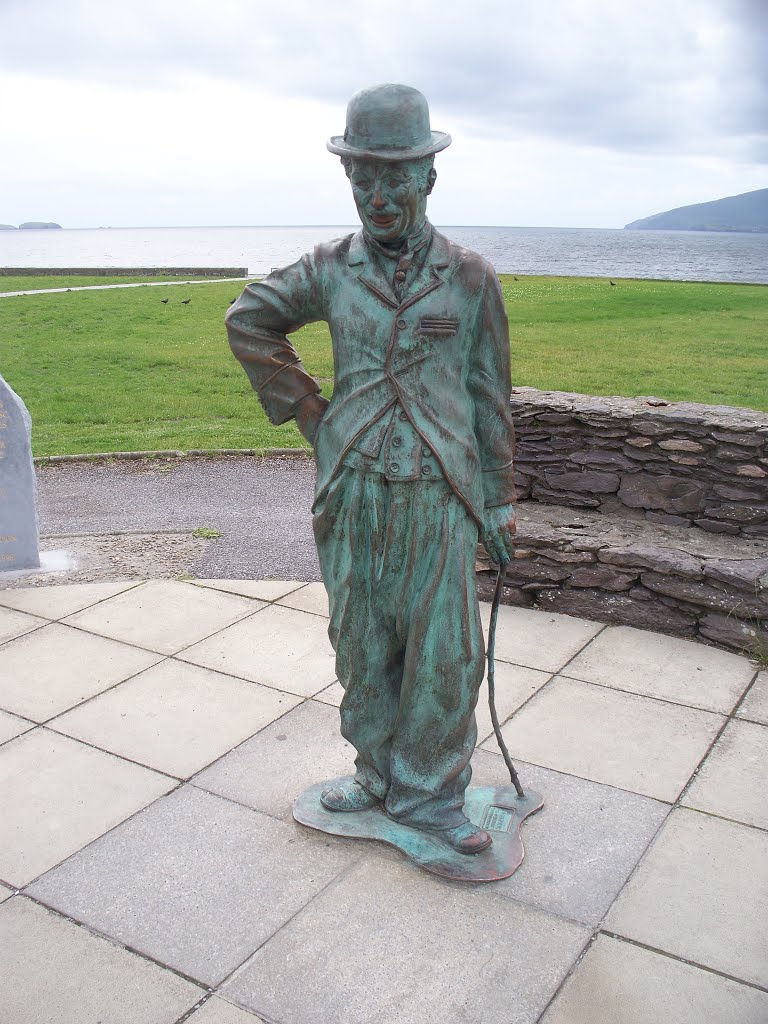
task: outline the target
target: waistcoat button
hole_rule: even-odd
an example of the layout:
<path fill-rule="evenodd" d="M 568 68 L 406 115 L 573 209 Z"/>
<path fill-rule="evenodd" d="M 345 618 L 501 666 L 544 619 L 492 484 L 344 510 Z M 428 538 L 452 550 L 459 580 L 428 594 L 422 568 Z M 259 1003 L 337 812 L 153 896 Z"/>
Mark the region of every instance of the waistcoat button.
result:
<path fill-rule="evenodd" d="M 396 321 L 396 325 L 398 329 L 402 330 L 407 327 L 407 320 L 401 318 Z"/>

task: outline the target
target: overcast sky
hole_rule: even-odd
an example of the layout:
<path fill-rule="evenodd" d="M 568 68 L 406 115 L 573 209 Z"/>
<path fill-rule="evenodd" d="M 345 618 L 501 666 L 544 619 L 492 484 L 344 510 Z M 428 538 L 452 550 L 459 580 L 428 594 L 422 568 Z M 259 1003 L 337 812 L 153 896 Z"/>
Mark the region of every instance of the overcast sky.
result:
<path fill-rule="evenodd" d="M 324 147 L 328 136 L 343 133 L 346 102 L 358 88 L 396 80 L 421 88 L 430 102 L 433 128 L 453 134 L 453 145 L 437 157 L 438 180 L 429 210 L 434 223 L 614 227 L 654 212 L 768 186 L 768 0 L 386 0 L 126 0 L 0 0 L 0 223 L 53 219 L 66 227 L 185 225 L 352 224 L 356 216 L 341 165 Z"/>

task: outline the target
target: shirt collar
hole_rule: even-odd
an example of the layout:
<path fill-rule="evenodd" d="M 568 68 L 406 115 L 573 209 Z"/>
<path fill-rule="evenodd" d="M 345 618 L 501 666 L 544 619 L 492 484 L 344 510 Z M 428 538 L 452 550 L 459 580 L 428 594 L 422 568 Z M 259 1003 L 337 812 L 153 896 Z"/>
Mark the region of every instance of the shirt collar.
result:
<path fill-rule="evenodd" d="M 423 226 L 416 232 L 406 238 L 398 248 L 384 246 L 363 229 L 363 235 L 365 243 L 372 252 L 389 260 L 399 260 L 405 256 L 412 256 L 430 243 L 432 232 L 432 227 L 429 221 L 425 219 Z"/>
<path fill-rule="evenodd" d="M 423 251 L 427 256 L 429 263 L 437 269 L 447 268 L 451 262 L 454 247 L 444 235 L 430 225 L 431 235 L 431 243 Z M 362 228 L 350 237 L 347 261 L 350 266 L 362 267 L 372 261 L 373 254 L 371 249 L 367 246 Z"/>

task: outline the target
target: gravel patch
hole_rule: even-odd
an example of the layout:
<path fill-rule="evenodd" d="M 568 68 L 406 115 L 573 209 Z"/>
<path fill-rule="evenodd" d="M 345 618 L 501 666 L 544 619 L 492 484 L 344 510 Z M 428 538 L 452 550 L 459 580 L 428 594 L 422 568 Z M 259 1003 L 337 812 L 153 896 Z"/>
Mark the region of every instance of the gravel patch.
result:
<path fill-rule="evenodd" d="M 195 563 L 202 557 L 211 540 L 195 537 L 189 533 L 140 533 L 130 534 L 48 537 L 41 541 L 41 559 L 43 571 L 14 575 L 6 581 L 0 581 L 0 589 L 12 589 L 66 584 L 127 581 L 141 579 L 173 579 L 192 576 Z"/>

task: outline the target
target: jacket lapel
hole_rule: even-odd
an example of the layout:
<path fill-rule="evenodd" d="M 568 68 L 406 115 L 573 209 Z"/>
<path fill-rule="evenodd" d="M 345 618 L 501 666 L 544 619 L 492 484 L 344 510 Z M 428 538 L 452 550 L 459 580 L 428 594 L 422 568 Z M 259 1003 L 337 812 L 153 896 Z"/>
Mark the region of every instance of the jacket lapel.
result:
<path fill-rule="evenodd" d="M 372 258 L 362 232 L 358 231 L 351 239 L 348 260 L 351 272 L 371 291 L 393 309 L 407 308 L 442 285 L 444 281 L 444 274 L 451 261 L 451 244 L 448 239 L 433 228 L 428 254 L 409 290 L 402 300 L 398 299 L 393 290 L 392 285 L 380 267 L 378 260 Z"/>
<path fill-rule="evenodd" d="M 408 293 L 403 299 L 401 305 L 403 309 L 410 307 L 426 295 L 434 291 L 444 283 L 445 277 L 445 272 L 451 262 L 451 242 L 433 228 L 431 240 L 426 258 Z"/>
<path fill-rule="evenodd" d="M 378 261 L 372 258 L 364 239 L 363 232 L 359 231 L 352 238 L 350 245 L 348 260 L 351 272 L 357 276 L 364 285 L 388 305 L 395 309 L 399 307 L 400 303 L 393 291 L 392 286 L 378 265 Z"/>

